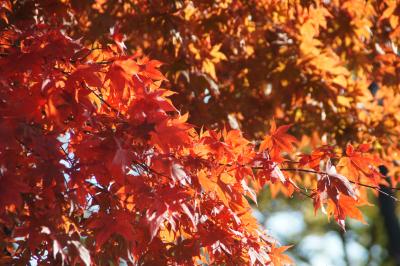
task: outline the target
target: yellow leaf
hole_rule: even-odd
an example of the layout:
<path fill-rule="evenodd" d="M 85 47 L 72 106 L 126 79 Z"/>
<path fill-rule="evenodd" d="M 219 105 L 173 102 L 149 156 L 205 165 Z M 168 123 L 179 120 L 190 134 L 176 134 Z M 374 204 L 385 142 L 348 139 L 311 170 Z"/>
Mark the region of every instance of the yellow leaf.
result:
<path fill-rule="evenodd" d="M 193 4 L 188 4 L 183 11 L 184 12 L 184 16 L 185 20 L 189 21 L 192 15 L 196 12 L 196 8 L 194 8 Z"/>
<path fill-rule="evenodd" d="M 245 48 L 245 53 L 246 51 L 247 56 L 250 56 L 254 54 L 254 50 L 253 46 L 249 45 L 248 44 Z"/>
<path fill-rule="evenodd" d="M 344 77 L 346 76 L 340 75 L 338 76 L 337 76 L 332 80 L 333 82 L 334 83 L 342 87 L 346 88 L 347 86 L 347 79 Z"/>
<path fill-rule="evenodd" d="M 211 49 L 210 55 L 213 57 L 212 62 L 217 63 L 221 61 L 222 60 L 227 60 L 226 55 L 219 51 L 221 44 L 216 44 L 218 45 L 213 46 L 212 51 Z"/>
<path fill-rule="evenodd" d="M 342 96 L 337 96 L 337 102 L 341 105 L 347 107 L 351 107 L 351 104 L 350 104 L 352 100 L 353 99 L 348 97 Z"/>
<path fill-rule="evenodd" d="M 193 43 L 191 43 L 188 45 L 189 51 L 193 54 L 194 54 L 196 60 L 200 60 L 201 59 L 200 52 L 195 46 Z"/>
<path fill-rule="evenodd" d="M 167 227 L 163 226 L 165 227 L 161 227 L 159 233 L 160 238 L 163 243 L 173 243 L 175 239 L 175 234 L 172 230 L 168 230 Z"/>
<path fill-rule="evenodd" d="M 213 79 L 217 80 L 215 68 L 214 64 L 211 60 L 207 59 L 206 58 L 203 62 L 202 71 L 210 75 Z"/>

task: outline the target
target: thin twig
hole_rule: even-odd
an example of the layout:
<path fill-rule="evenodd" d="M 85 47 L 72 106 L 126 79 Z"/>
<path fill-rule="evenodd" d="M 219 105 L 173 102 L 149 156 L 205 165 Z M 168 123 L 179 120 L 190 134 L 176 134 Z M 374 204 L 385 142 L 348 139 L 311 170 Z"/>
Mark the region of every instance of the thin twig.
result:
<path fill-rule="evenodd" d="M 85 87 L 89 90 L 104 104 L 111 110 L 117 114 L 118 115 L 120 115 L 120 112 L 105 100 L 104 99 L 101 95 L 97 94 L 96 91 L 91 89 L 90 87 L 86 86 Z"/>
<path fill-rule="evenodd" d="M 315 174 L 331 176 L 328 173 L 320 171 L 313 170 L 307 169 L 289 168 L 280 168 L 281 171 L 295 171 L 300 172 L 311 173 Z M 380 189 L 379 187 L 366 184 L 350 180 L 348 181 L 351 183 L 356 184 L 360 186 L 366 187 L 374 189 Z M 400 190 L 400 188 L 396 187 L 388 187 L 389 189 L 396 190 Z"/>
<path fill-rule="evenodd" d="M 293 171 L 309 173 L 317 174 L 321 175 L 325 175 L 331 177 L 333 177 L 332 176 L 325 172 L 318 171 L 314 170 L 307 169 L 289 168 L 280 168 L 281 171 Z M 391 198 L 396 201 L 400 201 L 398 199 L 387 193 L 381 190 L 381 188 L 377 186 L 374 186 L 358 182 L 350 180 L 349 181 L 349 182 L 357 185 L 369 188 L 374 189 L 383 194 Z M 400 190 L 400 188 L 392 187 L 388 187 L 389 189 L 396 190 Z"/>

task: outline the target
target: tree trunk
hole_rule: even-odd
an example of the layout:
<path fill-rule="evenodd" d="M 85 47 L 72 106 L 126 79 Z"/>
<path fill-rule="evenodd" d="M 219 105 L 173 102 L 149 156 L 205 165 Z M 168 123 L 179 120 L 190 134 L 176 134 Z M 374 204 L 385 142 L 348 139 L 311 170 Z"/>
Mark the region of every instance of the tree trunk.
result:
<path fill-rule="evenodd" d="M 380 192 L 378 197 L 381 215 L 383 216 L 383 219 L 388 238 L 388 250 L 390 255 L 393 259 L 396 265 L 400 265 L 400 227 L 398 219 L 396 215 L 396 201 L 389 196 L 395 196 L 391 189 L 385 186 L 381 186 L 380 188 L 383 192 Z M 386 176 L 388 172 L 387 168 L 383 166 L 380 166 L 379 169 L 382 174 Z M 383 194 L 387 192 L 387 195 Z M 388 181 L 390 185 L 390 181 L 388 180 Z"/>

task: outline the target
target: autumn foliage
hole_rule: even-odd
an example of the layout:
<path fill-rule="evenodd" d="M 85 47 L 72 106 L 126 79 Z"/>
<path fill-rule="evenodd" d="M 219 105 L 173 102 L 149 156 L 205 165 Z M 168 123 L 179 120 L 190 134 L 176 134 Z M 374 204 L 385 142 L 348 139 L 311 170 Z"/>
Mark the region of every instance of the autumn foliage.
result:
<path fill-rule="evenodd" d="M 397 130 L 397 118 L 392 109 L 383 108 L 368 90 L 373 73 L 384 90 L 396 91 L 398 70 L 366 64 L 380 56 L 382 62 L 398 60 L 393 51 L 399 35 L 398 7 L 384 0 L 362 5 L 360 1 L 317 3 L 290 1 L 218 2 L 214 4 L 180 1 L 173 4 L 138 1 L 117 4 L 112 1 L 2 1 L 0 5 L 1 30 L 0 37 L 0 263 L 24 265 L 33 259 L 42 264 L 72 264 L 103 265 L 123 261 L 135 265 L 290 265 L 292 260 L 283 253 L 286 249 L 269 236 L 252 215 L 251 204 L 257 204 L 257 192 L 267 185 L 274 194 L 293 195 L 313 201 L 315 210 L 321 209 L 344 229 L 346 217 L 364 221 L 358 206 L 367 205 L 367 188 L 375 192 L 380 184 L 388 184 L 375 168 L 380 164 L 393 162 L 387 155 L 398 147 L 377 138 L 389 130 Z M 391 41 L 392 49 L 382 45 L 383 52 L 373 57 L 364 50 L 376 41 Z M 241 125 L 250 137 L 259 136 L 267 123 L 271 126 L 259 141 L 246 139 L 238 128 L 229 123 L 229 117 Z M 315 136 L 298 140 L 287 131 L 291 130 Z M 97 23 L 106 23 L 107 30 L 114 25 L 111 34 L 103 34 Z M 377 36 L 371 37 L 364 26 L 372 27 L 375 22 Z M 307 153 L 295 153 L 306 142 L 312 149 Z M 277 125 L 272 116 L 278 121 L 296 122 L 296 125 Z M 368 116 L 370 111 L 380 106 L 379 116 Z M 378 119 L 386 116 L 393 124 L 381 124 Z M 331 131 L 330 146 L 321 136 Z M 344 33 L 341 22 L 353 26 Z M 361 130 L 375 125 L 376 131 Z M 360 144 L 348 143 L 350 136 Z M 175 99 L 181 108 L 176 108 L 171 99 Z M 366 97 L 365 106 L 357 104 Z M 312 132 L 313 123 L 321 123 Z M 360 132 L 350 132 L 360 126 Z M 264 87 L 273 91 L 265 94 Z"/>

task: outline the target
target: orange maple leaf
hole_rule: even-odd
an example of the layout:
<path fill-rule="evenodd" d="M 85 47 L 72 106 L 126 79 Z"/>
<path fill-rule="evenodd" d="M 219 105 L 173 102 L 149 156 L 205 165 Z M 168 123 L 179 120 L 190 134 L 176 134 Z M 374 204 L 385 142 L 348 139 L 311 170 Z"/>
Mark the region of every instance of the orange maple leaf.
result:
<path fill-rule="evenodd" d="M 297 139 L 291 135 L 287 133 L 291 125 L 284 125 L 277 128 L 274 120 L 271 123 L 270 135 L 266 135 L 260 146 L 259 150 L 261 151 L 268 150 L 272 159 L 277 162 L 282 161 L 281 152 L 288 152 L 292 151 L 294 147 L 293 144 L 297 142 Z"/>
<path fill-rule="evenodd" d="M 338 167 L 340 167 L 342 172 L 352 181 L 360 181 L 361 178 L 369 178 L 370 181 L 373 181 L 374 185 L 378 185 L 381 181 L 380 175 L 374 167 L 380 163 L 379 159 L 367 153 L 370 148 L 370 144 L 362 144 L 355 148 L 350 144 L 348 144 L 345 152 L 346 156 L 342 157 L 338 163 Z"/>

